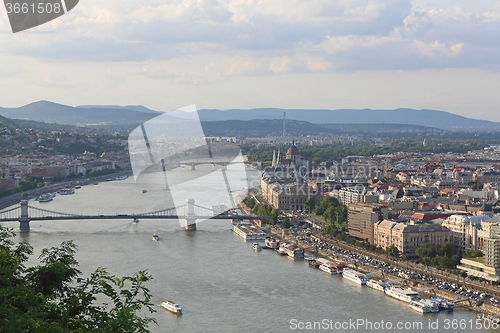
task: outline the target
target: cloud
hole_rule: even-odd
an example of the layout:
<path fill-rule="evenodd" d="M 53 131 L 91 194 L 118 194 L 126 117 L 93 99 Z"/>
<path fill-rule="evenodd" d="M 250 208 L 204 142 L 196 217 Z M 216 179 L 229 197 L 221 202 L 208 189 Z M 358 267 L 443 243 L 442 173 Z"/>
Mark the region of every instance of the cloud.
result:
<path fill-rule="evenodd" d="M 132 1 L 128 0 L 86 0 L 65 16 L 32 31 L 54 31 L 50 34 L 34 34 L 24 33 L 3 36 L 0 42 L 0 55 L 28 56 L 46 60 L 112 62 L 171 61 L 181 59 L 188 64 L 196 55 L 211 59 L 196 71 L 197 75 L 209 75 L 215 78 L 236 75 L 263 75 L 310 71 L 352 71 L 368 69 L 413 69 L 451 67 L 493 68 L 500 65 L 500 7 L 499 2 L 471 9 L 463 6 L 447 5 L 442 7 L 430 5 L 424 1 L 418 7 L 412 7 L 410 0 L 311 0 L 307 2 L 300 0 L 172 0 L 167 3 L 159 0 Z M 145 71 L 144 75 L 169 78 L 182 72 L 195 73 L 190 67 L 173 73 Z M 0 26 L 6 26 L 5 17 L 0 16 Z"/>

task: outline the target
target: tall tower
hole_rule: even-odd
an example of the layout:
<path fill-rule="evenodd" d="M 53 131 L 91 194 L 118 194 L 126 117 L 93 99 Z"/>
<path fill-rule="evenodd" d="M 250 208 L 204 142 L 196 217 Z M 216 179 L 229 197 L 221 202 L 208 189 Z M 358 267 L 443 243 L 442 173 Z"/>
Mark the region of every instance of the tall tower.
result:
<path fill-rule="evenodd" d="M 286 129 L 285 125 L 286 121 L 286 112 L 284 112 L 283 127 L 283 136 L 285 139 L 286 135 Z"/>

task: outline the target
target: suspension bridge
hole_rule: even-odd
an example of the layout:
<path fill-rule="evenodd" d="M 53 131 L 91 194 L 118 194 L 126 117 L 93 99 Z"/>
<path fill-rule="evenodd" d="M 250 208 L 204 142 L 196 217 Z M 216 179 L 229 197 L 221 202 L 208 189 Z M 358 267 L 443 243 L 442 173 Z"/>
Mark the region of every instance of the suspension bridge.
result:
<path fill-rule="evenodd" d="M 214 210 L 209 208 L 203 207 L 195 204 L 194 199 L 187 199 L 186 205 L 149 212 L 136 214 L 92 215 L 73 214 L 69 213 L 57 212 L 30 206 L 27 200 L 23 200 L 18 207 L 11 208 L 0 212 L 0 222 L 14 222 L 18 221 L 20 224 L 19 232 L 26 233 L 30 231 L 30 221 L 49 221 L 72 220 L 100 220 L 133 219 L 176 219 L 181 220 L 185 219 L 185 230 L 196 230 L 196 220 L 217 219 L 238 219 L 259 220 L 262 218 L 243 215 L 237 215 L 226 212 L 218 215 L 214 215 Z"/>

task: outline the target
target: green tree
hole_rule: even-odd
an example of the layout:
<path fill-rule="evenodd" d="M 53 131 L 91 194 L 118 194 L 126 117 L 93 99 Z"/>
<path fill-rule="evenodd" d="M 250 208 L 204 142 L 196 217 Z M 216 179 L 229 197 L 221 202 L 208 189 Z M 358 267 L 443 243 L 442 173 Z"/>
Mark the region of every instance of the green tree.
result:
<path fill-rule="evenodd" d="M 386 254 L 394 257 L 398 257 L 400 253 L 399 249 L 393 244 L 386 249 Z"/>
<path fill-rule="evenodd" d="M 450 257 L 452 256 L 453 250 L 453 244 L 450 242 L 446 242 L 442 244 L 441 245 L 440 249 L 442 254 L 445 255 L 445 254 Z"/>
<path fill-rule="evenodd" d="M 144 284 L 152 278 L 144 270 L 131 277 L 118 278 L 108 273 L 103 268 L 99 268 L 86 279 L 79 278 L 78 262 L 75 260 L 76 246 L 73 242 L 63 242 L 61 246 L 43 250 L 39 258 L 40 265 L 28 268 L 24 265 L 33 253 L 32 247 L 25 241 L 15 245 L 11 239 L 13 232 L 0 226 L 0 332 L 148 332 L 147 326 L 151 323 L 156 323 L 155 319 L 139 316 L 145 307 L 151 312 L 155 312 L 150 301 L 151 295 Z"/>
<path fill-rule="evenodd" d="M 309 198 L 304 202 L 304 206 L 307 211 L 312 211 L 314 210 L 316 206 L 316 202 L 314 198 Z"/>

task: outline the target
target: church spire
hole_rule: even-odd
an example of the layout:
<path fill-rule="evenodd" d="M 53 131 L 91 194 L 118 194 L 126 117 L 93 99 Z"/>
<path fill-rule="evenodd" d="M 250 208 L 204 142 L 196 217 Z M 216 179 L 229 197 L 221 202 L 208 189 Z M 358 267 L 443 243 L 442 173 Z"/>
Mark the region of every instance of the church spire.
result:
<path fill-rule="evenodd" d="M 275 168 L 277 166 L 276 159 L 276 152 L 274 149 L 273 153 L 272 166 L 273 167 Z"/>

